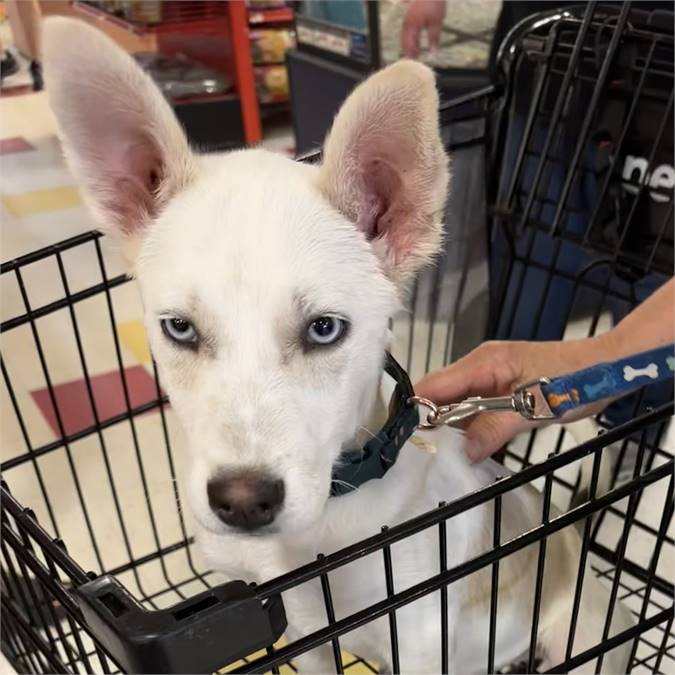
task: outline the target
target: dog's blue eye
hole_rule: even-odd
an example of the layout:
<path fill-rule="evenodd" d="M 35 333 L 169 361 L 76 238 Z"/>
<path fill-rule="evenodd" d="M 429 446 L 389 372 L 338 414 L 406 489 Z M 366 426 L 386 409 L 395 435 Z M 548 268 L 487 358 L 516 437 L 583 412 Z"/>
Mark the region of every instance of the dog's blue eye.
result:
<path fill-rule="evenodd" d="M 307 343 L 311 345 L 329 345 L 334 343 L 340 339 L 344 334 L 347 324 L 346 320 L 333 316 L 326 315 L 313 320 L 309 325 L 307 330 L 306 339 Z"/>
<path fill-rule="evenodd" d="M 190 322 L 180 318 L 166 318 L 160 320 L 161 328 L 166 336 L 173 341 L 183 344 L 194 344 L 197 340 L 197 335 L 196 331 Z"/>

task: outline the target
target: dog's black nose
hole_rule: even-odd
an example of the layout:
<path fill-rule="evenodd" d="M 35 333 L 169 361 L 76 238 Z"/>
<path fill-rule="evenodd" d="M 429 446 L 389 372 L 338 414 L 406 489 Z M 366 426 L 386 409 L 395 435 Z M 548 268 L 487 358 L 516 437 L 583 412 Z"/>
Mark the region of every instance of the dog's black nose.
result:
<path fill-rule="evenodd" d="M 234 474 L 222 474 L 209 481 L 207 490 L 210 507 L 222 522 L 230 526 L 249 531 L 268 525 L 273 522 L 283 503 L 285 490 L 283 482 L 255 472 L 245 472 Z"/>

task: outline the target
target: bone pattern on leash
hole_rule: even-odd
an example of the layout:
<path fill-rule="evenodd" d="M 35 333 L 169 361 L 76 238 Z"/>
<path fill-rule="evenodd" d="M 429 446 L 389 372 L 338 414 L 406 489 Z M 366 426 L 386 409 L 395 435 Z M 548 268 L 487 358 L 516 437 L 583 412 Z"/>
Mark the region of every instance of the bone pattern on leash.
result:
<path fill-rule="evenodd" d="M 580 398 L 577 390 L 572 388 L 570 391 L 562 394 L 557 394 L 553 393 L 548 395 L 546 398 L 549 406 L 554 407 L 558 407 L 563 403 L 567 402 L 575 404 L 579 402 Z"/>
<path fill-rule="evenodd" d="M 623 370 L 624 378 L 627 382 L 631 382 L 638 377 L 642 376 L 646 376 L 652 379 L 658 379 L 658 367 L 656 363 L 651 363 L 643 369 L 635 369 L 628 365 L 624 366 Z"/>
<path fill-rule="evenodd" d="M 606 372 L 600 381 L 594 384 L 586 384 L 583 388 L 586 395 L 590 398 L 595 398 L 599 394 L 605 390 L 609 390 L 612 385 L 612 380 Z"/>

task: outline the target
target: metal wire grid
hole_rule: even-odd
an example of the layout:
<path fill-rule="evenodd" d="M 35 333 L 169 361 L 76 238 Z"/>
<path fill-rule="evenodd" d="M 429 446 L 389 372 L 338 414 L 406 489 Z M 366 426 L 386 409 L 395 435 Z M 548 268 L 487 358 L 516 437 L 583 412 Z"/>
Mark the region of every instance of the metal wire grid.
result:
<path fill-rule="evenodd" d="M 447 584 L 491 565 L 493 583 L 497 583 L 500 559 L 528 545 L 538 545 L 539 556 L 532 636 L 536 635 L 541 596 L 546 542 L 549 534 L 585 518 L 584 534 L 573 616 L 577 614 L 583 580 L 584 562 L 591 548 L 592 514 L 628 498 L 628 505 L 618 549 L 616 566 L 601 571 L 612 583 L 612 594 L 607 615 L 611 617 L 618 594 L 640 598 L 639 624 L 623 637 L 637 638 L 641 633 L 665 624 L 660 644 L 644 637 L 634 648 L 652 648 L 651 654 L 640 651 L 638 664 L 653 662 L 657 672 L 666 653 L 672 621 L 672 602 L 665 607 L 652 595 L 664 582 L 656 575 L 666 531 L 672 517 L 673 479 L 672 460 L 646 471 L 645 453 L 655 450 L 646 443 L 648 425 L 664 421 L 673 411 L 671 406 L 631 421 L 624 429 L 615 429 L 563 455 L 552 456 L 547 462 L 528 468 L 489 487 L 401 525 L 383 529 L 382 533 L 324 558 L 256 588 L 261 601 L 314 579 L 320 579 L 327 612 L 327 627 L 242 666 L 238 672 L 260 672 L 280 665 L 329 639 L 333 644 L 337 672 L 343 672 L 339 636 L 381 616 L 390 616 L 391 662 L 396 672 L 399 659 L 395 610 L 429 593 L 441 592 L 441 608 L 447 601 Z M 66 673 L 66 663 L 76 670 L 78 660 L 91 673 L 95 656 L 103 672 L 110 670 L 104 651 L 95 644 L 87 650 L 78 631 L 85 628 L 78 610 L 65 586 L 59 582 L 59 572 L 77 586 L 89 578 L 37 524 L 33 515 L 4 493 L 3 516 L 3 593 L 9 593 L 10 622 L 3 630 L 9 644 L 25 638 L 18 652 L 14 644 L 10 653 L 23 655 L 37 672 L 53 669 Z M 352 616 L 336 619 L 330 589 L 329 573 L 369 553 L 382 553 L 388 598 Z M 454 568 L 445 569 L 446 519 L 491 500 L 494 505 L 494 548 Z M 625 551 L 641 491 L 658 483 L 667 485 L 654 549 L 641 587 L 622 574 L 626 562 Z M 427 528 L 438 528 L 439 574 L 412 587 L 398 592 L 393 585 L 392 544 Z M 538 478 L 544 480 L 544 506 L 541 525 L 517 538 L 500 543 L 501 503 L 503 494 Z M 590 499 L 582 505 L 557 517 L 549 517 L 554 473 L 589 454 L 594 456 Z M 604 495 L 595 495 L 603 448 L 637 430 L 641 434 L 632 480 Z M 621 636 L 615 636 L 585 654 L 576 655 L 563 666 L 568 669 L 611 648 Z M 488 672 L 494 672 L 495 625 L 498 619 L 497 598 L 493 592 Z M 443 672 L 448 668 L 447 614 L 441 613 L 444 637 L 441 644 Z M 534 642 L 528 656 L 528 672 L 533 672 L 536 655 Z M 32 613 L 28 629 L 16 606 Z M 54 612 L 65 611 L 70 633 L 63 631 L 64 622 Z M 573 655 L 571 642 L 568 654 Z"/>
<path fill-rule="evenodd" d="M 129 280 L 122 274 L 109 279 L 98 233 L 88 233 L 36 253 L 3 267 L 2 274 L 13 274 L 26 312 L 2 324 L 2 332 L 28 324 L 59 432 L 59 438 L 36 446 L 31 439 L 7 364 L 3 360 L 2 369 L 7 391 L 26 449 L 2 463 L 2 473 L 25 464 L 32 466 L 42 498 L 40 506 L 46 510 L 51 531 L 58 539 L 61 535 L 39 459 L 59 450 L 65 454 L 86 532 L 99 570 L 109 569 L 114 575 L 130 570 L 140 593 L 152 607 L 157 607 L 150 593 L 145 593 L 137 567 L 152 560 L 158 560 L 167 585 L 183 598 L 181 583 L 171 579 L 164 563 L 164 557 L 173 551 L 184 550 L 189 568 L 196 578 L 200 577 L 186 543 L 188 539 L 176 484 L 175 464 L 165 408 L 166 403 L 155 370 L 156 398 L 139 406 L 132 405 L 116 320 L 112 290 Z M 39 319 L 62 308 L 67 310 L 81 371 L 86 387 L 93 425 L 67 435 L 52 381 L 44 344 L 40 336 Z M 123 392 L 125 411 L 108 419 L 100 419 L 76 308 L 78 304 L 98 294 L 104 298 L 114 350 L 114 356 Z M 98 541 L 104 533 L 97 533 L 91 518 L 93 510 L 85 497 L 73 450 L 79 440 L 96 437 L 128 562 L 111 568 L 102 558 Z M 154 546 L 152 553 L 142 556 L 135 555 L 132 549 L 128 523 L 118 495 L 119 478 L 113 469 L 114 462 L 104 431 L 122 422 L 127 424 L 143 494 L 147 495 L 146 513 Z M 141 448 L 136 427 L 141 414 L 157 409 L 168 469 L 173 488 L 174 507 L 179 523 L 181 539 L 168 543 L 161 541 L 148 482 L 148 469 Z M 48 258 L 55 260 L 62 286 L 63 297 L 33 309 L 23 276 L 24 267 Z M 93 246 L 99 269 L 100 282 L 72 294 L 64 260 L 64 252 L 81 245 Z"/>
<path fill-rule="evenodd" d="M 32 468 L 43 499 L 35 507 L 42 510 L 41 519 L 54 536 L 59 537 L 58 520 L 51 505 L 49 490 L 40 465 L 45 458 L 61 448 L 67 459 L 79 505 L 98 570 L 107 570 L 128 580 L 130 588 L 137 589 L 137 596 L 153 609 L 191 595 L 196 588 L 209 587 L 208 577 L 197 568 L 192 558 L 175 482 L 175 465 L 165 401 L 157 383 L 157 398 L 140 406 L 132 406 L 124 373 L 122 352 L 115 322 L 115 305 L 112 291 L 125 282 L 123 275 L 108 275 L 98 235 L 88 234 L 32 254 L 3 267 L 2 274 L 13 275 L 25 310 L 2 324 L 2 332 L 23 327 L 29 329 L 61 432 L 61 439 L 41 444 L 32 443 L 8 369 L 3 361 L 2 367 L 8 394 L 26 449 L 3 463 L 3 472 L 23 466 Z M 122 505 L 117 495 L 113 462 L 105 438 L 106 430 L 122 423 L 128 426 L 143 493 L 149 495 L 146 464 L 135 427 L 144 412 L 158 408 L 168 472 L 173 486 L 173 501 L 179 522 L 180 536 L 169 543 L 158 530 L 152 499 L 146 499 L 146 516 L 150 525 L 152 546 L 150 551 L 141 555 L 135 553 Z M 42 616 L 33 615 L 29 621 L 17 611 L 7 610 L 3 639 L 11 654 L 20 655 L 29 670 L 53 669 L 55 655 L 49 649 L 60 641 L 63 645 L 60 666 L 66 663 L 77 672 L 77 667 L 91 673 L 93 661 L 97 659 L 102 672 L 111 667 L 100 646 L 85 646 L 78 615 L 67 601 L 68 587 L 56 588 L 46 583 L 44 574 L 40 575 L 38 585 L 21 584 L 21 578 L 31 578 L 27 560 L 20 563 L 16 560 L 13 571 L 9 567 L 3 571 L 3 593 L 12 592 L 13 607 L 41 607 L 33 595 L 40 592 L 59 599 L 60 604 L 71 610 L 67 617 L 68 627 L 57 630 L 51 610 L 43 605 Z M 60 311 L 67 312 L 75 340 L 79 362 L 85 378 L 94 424 L 74 434 L 66 435 L 59 414 L 44 347 L 40 340 L 39 321 Z M 659 671 L 663 663 L 672 657 L 672 643 L 668 642 L 672 624 L 672 605 L 656 605 L 650 594 L 664 591 L 672 596 L 672 587 L 667 587 L 651 568 L 637 567 L 626 555 L 626 546 L 621 554 L 600 548 L 597 539 L 598 529 L 605 516 L 600 516 L 593 531 L 587 521 L 584 533 L 584 548 L 599 551 L 605 559 L 613 560 L 613 566 L 600 572 L 616 583 L 616 594 L 624 591 L 629 598 L 639 597 L 648 609 L 658 608 L 657 619 L 663 619 L 657 625 L 652 615 L 649 626 L 666 624 L 661 643 L 641 637 L 635 665 Z M 98 419 L 85 351 L 77 318 L 76 306 L 94 297 L 103 297 L 106 303 L 116 358 L 123 385 L 126 411 L 113 419 Z M 105 564 L 97 544 L 97 534 L 91 519 L 73 451 L 78 442 L 91 437 L 98 439 L 99 449 L 110 485 L 115 509 L 127 559 L 122 565 L 110 566 Z M 56 264 L 63 295 L 52 301 L 32 306 L 22 270 L 32 264 L 50 259 Z M 633 305 L 636 299 L 629 289 L 617 290 L 608 280 L 616 275 L 619 248 L 618 247 L 613 258 L 588 267 L 593 269 L 604 265 L 607 269 L 607 283 L 598 283 L 589 279 L 586 272 L 572 278 L 576 291 L 582 288 L 593 288 L 601 296 L 588 333 L 597 331 L 605 299 L 615 297 Z M 67 250 L 93 245 L 101 279 L 99 283 L 76 290 L 71 290 L 64 260 Z M 436 309 L 442 277 L 437 273 L 431 282 L 433 290 L 429 310 L 434 320 L 427 323 L 428 334 L 423 338 L 416 330 L 416 318 L 424 309 L 414 300 L 410 323 L 408 353 L 409 366 L 413 344 L 427 344 L 426 368 L 430 366 L 429 356 L 439 313 Z M 630 495 L 627 509 L 622 510 L 612 503 L 606 512 L 618 517 L 628 526 L 648 531 L 655 539 L 655 560 L 664 543 L 672 549 L 673 541 L 663 530 L 663 523 L 658 529 L 636 518 L 641 492 L 633 492 L 632 507 Z M 646 471 L 653 472 L 654 458 L 669 461 L 669 457 L 658 451 L 656 442 L 648 445 L 643 437 L 636 445 L 636 457 L 647 454 Z M 166 586 L 156 590 L 144 589 L 141 570 L 153 565 L 160 567 Z M 548 504 L 552 487 L 562 485 L 572 494 L 575 484 L 552 473 L 549 478 L 543 475 L 545 494 L 548 486 Z M 536 432 L 531 435 L 524 454 L 509 453 L 509 460 L 517 460 L 526 468 L 530 463 L 532 450 L 536 445 Z M 382 545 L 388 593 L 394 598 L 390 548 Z M 179 556 L 187 562 L 189 574 L 178 579 L 170 571 L 170 561 Z M 537 262 L 513 249 L 511 272 L 520 264 L 531 266 Z M 286 647 L 268 657 L 268 664 L 281 663 L 292 656 Z M 395 614 L 391 611 L 390 622 L 392 629 L 392 663 L 396 663 L 396 631 Z M 552 277 L 565 276 L 564 270 L 556 269 L 555 260 L 542 268 Z M 476 144 L 476 135 L 456 144 L 456 150 L 469 149 Z M 637 590 L 627 585 L 625 578 L 636 571 L 641 587 Z M 631 445 L 626 434 L 621 441 L 620 459 L 627 456 L 627 450 Z M 36 547 L 38 557 L 52 549 L 43 539 Z M 461 284 L 454 302 L 452 316 L 456 319 L 462 290 Z M 324 594 L 330 590 L 327 573 L 322 576 Z M 449 336 L 444 334 L 445 345 L 443 361 L 447 361 Z M 42 649 L 35 643 L 41 636 L 34 629 L 42 625 Z M 73 575 L 70 569 L 70 583 L 77 585 L 83 580 Z M 47 556 L 47 568 L 51 573 L 56 562 Z M 562 449 L 562 432 L 555 446 L 555 453 Z M 652 252 L 646 267 L 652 267 L 657 254 Z M 614 485 L 620 468 L 626 462 L 617 461 Z M 464 120 L 471 125 L 475 120 L 475 115 L 468 115 Z M 443 659 L 447 658 L 447 641 L 442 645 Z M 534 323 L 541 321 L 542 301 Z M 10 561 L 12 554 L 3 548 L 3 557 Z M 330 634 L 338 639 L 334 624 Z M 450 331 L 450 325 L 443 316 L 443 324 Z M 25 531 L 19 526 L 20 537 L 25 537 Z M 379 610 L 386 612 L 392 610 L 392 605 Z M 439 546 L 444 546 L 440 529 Z M 259 660 L 250 669 L 263 665 Z M 3 532 L 9 527 L 4 519 Z M 672 497 L 672 480 L 668 488 Z M 567 319 L 573 313 L 570 305 Z M 330 615 L 330 602 L 327 596 L 327 605 Z M 436 329 L 436 337 L 444 332 Z M 672 517 L 672 498 L 669 512 Z M 496 511 L 499 499 L 495 497 Z M 336 664 L 338 671 L 344 666 Z M 41 656 L 32 653 L 37 649 Z M 455 121 L 463 121 L 460 115 Z M 499 565 L 493 562 L 494 570 Z"/>
<path fill-rule="evenodd" d="M 10 325 L 15 328 L 26 322 L 30 324 L 31 328 L 42 367 L 47 368 L 43 351 L 40 345 L 39 332 L 36 325 L 36 314 L 43 318 L 51 312 L 66 306 L 71 317 L 74 335 L 79 335 L 76 312 L 73 306 L 78 302 L 90 297 L 92 288 L 98 290 L 109 304 L 109 293 L 102 292 L 98 289 L 98 285 L 81 290 L 75 300 L 72 294 L 66 293 L 66 302 L 59 300 L 49 305 L 43 305 L 33 311 L 27 297 L 25 286 L 22 281 L 21 270 L 23 266 L 50 256 L 55 258 L 59 272 L 63 277 L 64 289 L 68 289 L 68 281 L 63 262 L 63 252 L 73 246 L 84 245 L 93 245 L 101 268 L 101 273 L 105 283 L 109 285 L 108 289 L 123 281 L 119 276 L 108 280 L 97 234 L 92 234 L 84 237 L 80 237 L 45 251 L 38 255 L 33 255 L 19 262 L 8 265 L 3 271 L 7 273 L 12 272 L 17 275 L 17 283 L 29 311 L 20 321 L 16 318 L 10 320 Z M 189 557 L 189 548 L 186 544 L 187 540 L 178 544 L 162 547 L 159 543 L 159 537 L 157 533 L 157 550 L 151 554 L 138 558 L 130 558 L 128 563 L 112 569 L 113 573 L 120 574 L 130 572 L 137 582 L 141 596 L 149 606 L 154 607 L 160 606 L 156 601 L 159 597 L 171 590 L 172 599 L 186 597 L 185 593 L 180 590 L 190 582 L 197 579 L 207 584 L 204 576 L 195 570 L 194 577 L 178 582 L 173 581 L 167 577 L 168 587 L 153 594 L 149 593 L 145 594 L 138 573 L 139 567 L 154 561 L 158 562 L 166 574 L 166 568 L 163 564 L 166 557 L 183 549 Z M 38 608 L 41 606 L 34 595 L 40 592 L 35 589 L 43 586 L 21 585 L 21 579 L 32 578 L 26 568 L 27 562 L 20 563 L 17 561 L 13 569 L 10 567 L 6 572 L 3 581 L 5 588 L 14 588 L 14 599 L 21 599 L 21 606 Z M 9 468 L 13 468 L 24 463 L 31 463 L 42 488 L 44 490 L 44 481 L 39 480 L 41 476 L 38 459 L 34 454 L 43 455 L 58 448 L 67 448 L 76 439 L 65 437 L 58 446 L 46 448 L 41 446 L 37 448 L 38 453 L 24 453 L 10 460 Z M 95 657 L 101 659 L 100 650 L 93 647 L 88 651 L 83 648 L 75 652 L 71 642 L 70 648 L 66 648 L 69 658 L 64 659 L 64 664 L 72 661 L 77 664 L 73 653 L 81 655 L 79 659 L 87 672 L 91 672 L 92 661 Z M 34 650 L 35 635 L 29 638 L 25 625 L 21 624 L 20 617 L 14 615 L 10 609 L 8 628 L 14 627 L 15 631 L 7 638 L 10 643 L 19 639 L 23 635 Z M 53 632 L 58 631 L 52 617 L 51 625 L 55 626 L 51 630 L 52 635 L 50 636 L 50 617 L 46 615 L 44 606 L 40 618 L 44 626 L 43 630 L 48 644 L 55 645 L 57 639 Z M 27 431 L 21 422 L 22 418 L 6 367 L 5 369 L 6 383 L 19 423 L 22 427 L 22 431 L 26 431 L 26 438 L 29 448 L 31 447 Z M 131 423 L 135 417 L 153 405 L 161 407 L 165 404 L 161 397 L 139 410 L 134 410 L 127 399 L 128 412 L 124 417 Z M 77 619 L 70 616 L 70 633 L 63 631 L 63 636 L 59 635 L 62 643 L 66 637 L 74 640 L 77 648 L 77 631 L 73 629 L 73 624 Z M 53 667 L 55 663 L 48 660 L 53 657 L 30 655 L 25 657 L 32 660 L 32 668 L 38 663 L 47 664 Z M 82 362 L 83 372 L 86 372 L 86 357 L 80 340 L 76 340 L 78 348 L 78 355 Z M 74 573 L 70 568 L 70 578 L 73 583 L 82 583 L 85 577 L 82 572 Z M 58 593 L 47 586 L 49 595 L 59 597 L 67 593 L 67 589 L 59 589 Z M 81 490 L 78 490 L 78 496 L 86 519 L 86 506 Z M 71 465 L 75 484 L 80 483 L 74 461 Z M 648 456 L 652 458 L 659 454 L 655 446 L 645 446 L 651 452 Z M 49 549 L 44 537 L 37 548 L 41 552 Z M 635 518 L 633 512 L 633 517 L 626 520 L 624 514 L 624 521 L 634 524 L 640 524 Z M 6 560 L 11 560 L 11 556 L 6 549 L 2 551 Z M 166 430 L 166 423 L 163 415 L 159 415 L 162 422 L 162 429 Z M 92 545 L 95 541 L 95 533 L 89 529 L 89 535 L 92 540 Z M 661 536 L 661 540 L 672 545 L 672 539 Z M 109 312 L 112 320 L 114 320 L 114 309 L 109 306 Z M 101 448 L 105 457 L 106 449 L 105 442 L 101 442 Z M 647 656 L 641 658 L 642 663 L 647 663 L 651 657 Z M 171 453 L 171 447 L 167 435 L 167 452 Z M 663 656 L 655 653 L 654 660 L 662 660 Z M 124 531 L 124 518 L 120 516 L 120 525 Z M 58 524 L 53 522 L 54 532 L 58 534 Z M 45 491 L 45 506 L 49 506 L 48 497 Z M 628 440 L 624 437 L 623 446 L 628 448 Z M 24 643 L 23 654 L 30 652 Z M 106 669 L 108 663 L 104 662 L 101 667 L 102 671 Z M 9 527 L 3 521 L 3 533 Z M 115 339 L 117 353 L 119 349 L 118 339 Z M 95 408 L 93 397 L 89 388 L 93 408 Z M 148 503 L 149 513 L 152 513 L 152 504 Z M 140 468 L 142 469 L 143 459 L 139 457 Z M 557 477 L 551 476 L 551 485 L 554 480 L 558 481 Z M 568 482 L 567 487 L 572 490 L 574 486 Z M 634 513 L 640 498 L 636 498 Z M 25 537 L 25 533 L 20 527 L 21 537 Z M 40 584 L 43 584 L 44 574 L 40 577 Z M 652 530 L 659 541 L 659 533 Z M 98 434 L 102 430 L 96 429 L 93 433 Z M 106 422 L 98 420 L 102 427 Z M 179 508 L 179 503 L 177 499 L 175 508 Z M 69 607 L 72 611 L 72 599 Z M 54 407 L 58 407 L 53 399 Z M 45 380 L 49 377 L 47 371 Z M 11 535 L 6 541 L 11 541 Z M 606 576 L 611 572 L 605 571 Z M 391 561 L 388 566 L 391 570 Z M 49 610 L 50 615 L 54 610 Z M 645 466 L 650 465 L 646 461 Z M 21 571 L 16 573 L 17 568 Z M 447 644 L 444 649 L 447 651 Z M 98 559 L 101 554 L 97 554 Z M 105 569 L 102 565 L 100 569 Z"/>
<path fill-rule="evenodd" d="M 504 63 L 511 108 L 510 125 L 517 111 L 523 115 L 524 125 L 521 138 L 516 138 L 517 154 L 504 179 L 494 211 L 513 232 L 523 233 L 528 229 L 532 240 L 539 229 L 560 240 L 569 240 L 610 254 L 612 258 L 645 273 L 654 269 L 670 275 L 673 261 L 672 190 L 666 189 L 661 197 L 664 203 L 648 248 L 637 251 L 629 250 L 627 236 L 639 226 L 635 218 L 644 212 L 639 208 L 649 188 L 648 175 L 642 174 L 631 200 L 616 194 L 621 178 L 620 160 L 627 154 L 628 141 L 637 135 L 636 127 L 647 111 L 653 128 L 639 137 L 650 144 L 642 149 L 651 168 L 660 152 L 672 163 L 673 91 L 673 38 L 671 14 L 669 30 L 640 24 L 639 3 L 624 2 L 618 12 L 591 1 L 581 17 L 568 16 L 543 30 L 532 30 L 527 34 L 530 44 L 507 55 Z M 590 203 L 574 204 L 573 196 L 592 180 L 595 194 Z M 522 77 L 527 70 L 530 86 L 524 106 L 512 82 Z M 610 220 L 616 228 L 616 240 L 612 246 L 602 232 Z M 610 106 L 621 105 L 611 124 L 602 116 Z M 606 161 L 599 162 L 597 152 L 588 152 L 591 147 L 607 153 Z M 573 221 L 582 214 L 585 228 L 580 232 Z M 543 44 L 534 49 L 533 37 L 540 35 Z"/>

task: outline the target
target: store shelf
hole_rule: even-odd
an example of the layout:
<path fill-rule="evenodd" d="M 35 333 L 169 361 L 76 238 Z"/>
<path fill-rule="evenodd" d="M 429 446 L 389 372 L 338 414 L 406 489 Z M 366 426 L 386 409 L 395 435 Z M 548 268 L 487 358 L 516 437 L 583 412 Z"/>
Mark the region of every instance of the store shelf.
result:
<path fill-rule="evenodd" d="M 281 8 L 265 9 L 260 10 L 254 9 L 249 9 L 248 14 L 248 18 L 250 26 L 262 27 L 260 26 L 288 23 L 293 22 L 293 10 L 288 7 L 279 7 Z"/>
<path fill-rule="evenodd" d="M 82 0 L 74 0 L 73 5 L 74 9 L 91 17 L 108 22 L 138 35 L 200 31 L 209 33 L 214 31 L 214 22 L 226 20 L 228 15 L 227 3 L 218 2 L 214 3 L 203 0 L 194 0 L 190 2 L 165 2 L 158 6 L 160 14 L 156 20 L 144 21 L 137 21 L 114 14 Z"/>
<path fill-rule="evenodd" d="M 170 56 L 183 54 L 219 73 L 226 74 L 232 79 L 237 96 L 206 96 L 179 102 L 196 120 L 199 115 L 205 115 L 206 106 L 230 106 L 237 98 L 243 132 L 243 141 L 247 144 L 258 144 L 262 137 L 259 105 L 257 99 L 248 35 L 249 15 L 244 1 L 216 2 L 209 0 L 174 0 L 170 2 L 148 2 L 137 5 L 128 4 L 124 15 L 108 10 L 109 5 L 98 6 L 84 0 L 71 0 L 71 11 L 92 25 L 96 25 L 129 52 L 150 51 Z M 200 117 L 195 123 L 204 127 L 206 123 Z"/>
<path fill-rule="evenodd" d="M 276 106 L 282 107 L 283 106 L 287 106 L 289 102 L 289 98 L 287 97 L 282 97 L 266 100 L 259 100 L 260 105 L 269 108 Z"/>

